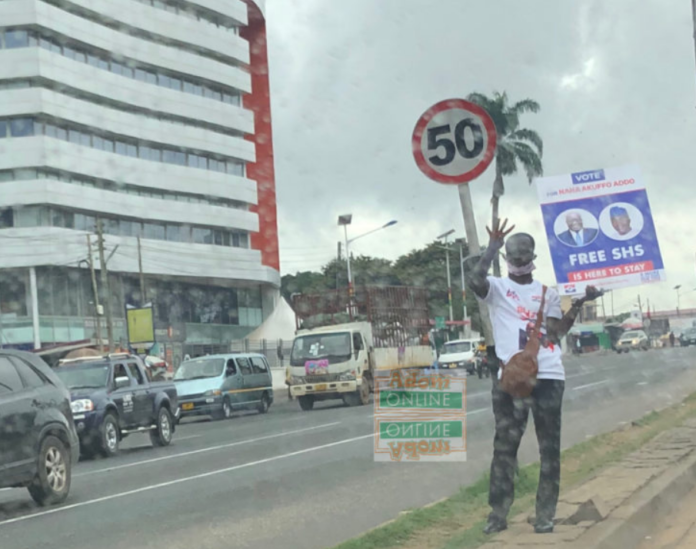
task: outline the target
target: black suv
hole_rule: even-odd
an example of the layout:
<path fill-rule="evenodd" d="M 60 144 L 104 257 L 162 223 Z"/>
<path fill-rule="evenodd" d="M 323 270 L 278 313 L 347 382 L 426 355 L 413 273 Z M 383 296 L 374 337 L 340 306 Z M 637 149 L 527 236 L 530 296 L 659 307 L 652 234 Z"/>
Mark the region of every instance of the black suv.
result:
<path fill-rule="evenodd" d="M 69 392 L 53 372 L 40 358 L 28 353 L 0 349 L 0 488 L 13 487 L 27 487 L 34 500 L 40 505 L 59 503 L 67 498 L 70 488 L 72 466 L 79 460 L 79 442 L 73 421 Z"/>

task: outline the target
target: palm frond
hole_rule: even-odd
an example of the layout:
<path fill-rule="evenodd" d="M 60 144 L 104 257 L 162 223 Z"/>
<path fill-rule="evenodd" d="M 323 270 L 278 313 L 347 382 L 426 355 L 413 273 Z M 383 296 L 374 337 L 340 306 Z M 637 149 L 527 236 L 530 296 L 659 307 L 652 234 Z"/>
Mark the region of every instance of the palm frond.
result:
<path fill-rule="evenodd" d="M 502 141 L 498 143 L 496 158 L 497 166 L 503 176 L 515 174 L 517 171 L 516 156 L 516 152 L 513 147 L 512 144 L 506 141 Z"/>
<path fill-rule="evenodd" d="M 513 150 L 517 160 L 522 164 L 530 184 L 531 184 L 534 178 L 543 175 L 543 168 L 540 156 L 537 153 L 532 147 L 525 143 L 517 141 L 509 143 L 509 144 Z"/>
<path fill-rule="evenodd" d="M 536 113 L 540 111 L 540 106 L 538 102 L 534 100 L 528 98 L 517 102 L 509 109 L 518 114 L 522 114 L 527 112 Z"/>
<path fill-rule="evenodd" d="M 507 95 L 495 92 L 493 97 L 491 98 L 481 93 L 475 92 L 467 95 L 468 100 L 480 106 L 486 110 L 493 120 L 497 132 L 499 136 L 503 136 L 509 133 L 509 124 L 506 117 L 505 112 L 507 108 Z"/>
<path fill-rule="evenodd" d="M 538 150 L 538 154 L 541 158 L 543 155 L 543 143 L 542 139 L 536 131 L 528 129 L 522 128 L 510 133 L 507 139 L 517 141 L 528 141 L 532 143 Z"/>

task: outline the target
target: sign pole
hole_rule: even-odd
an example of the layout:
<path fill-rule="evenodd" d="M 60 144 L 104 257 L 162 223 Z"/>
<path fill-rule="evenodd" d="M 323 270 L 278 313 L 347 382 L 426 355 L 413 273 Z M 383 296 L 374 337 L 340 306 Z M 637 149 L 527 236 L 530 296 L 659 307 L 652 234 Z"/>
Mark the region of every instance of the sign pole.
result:
<path fill-rule="evenodd" d="M 460 200 L 469 250 L 469 254 L 475 256 L 480 255 L 481 251 L 480 244 L 478 238 L 471 195 L 468 183 L 458 184 Z M 492 335 L 492 327 L 487 306 L 483 301 L 479 301 L 479 309 L 482 327 L 487 346 L 492 346 L 494 343 Z"/>

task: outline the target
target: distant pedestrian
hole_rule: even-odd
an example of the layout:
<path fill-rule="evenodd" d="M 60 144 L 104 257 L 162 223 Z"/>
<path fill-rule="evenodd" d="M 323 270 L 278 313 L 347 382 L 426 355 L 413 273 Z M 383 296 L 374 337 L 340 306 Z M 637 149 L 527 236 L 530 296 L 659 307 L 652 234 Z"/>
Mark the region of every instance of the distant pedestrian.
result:
<path fill-rule="evenodd" d="M 574 303 L 568 313 L 562 314 L 558 292 L 533 279 L 535 242 L 530 234 L 518 233 L 505 240 L 512 229 L 506 230 L 507 220 L 501 224 L 497 221 L 490 233 L 489 245 L 472 272 L 471 286 L 477 297 L 488 305 L 496 344 L 495 349 L 502 366 L 493 382 L 492 399 L 495 422 L 494 452 L 490 475 L 489 503 L 492 509 L 484 530 L 487 535 L 507 529 L 507 517 L 514 499 L 514 481 L 517 463 L 517 452 L 526 427 L 530 408 L 533 415 L 541 459 L 539 485 L 537 493 L 535 533 L 549 533 L 553 531 L 560 481 L 560 452 L 561 412 L 565 381 L 565 373 L 561 358 L 560 338 L 568 332 L 585 301 L 592 300 L 602 294 L 593 287 L 588 287 L 585 296 Z M 537 356 L 538 374 L 528 380 L 535 385 L 529 397 L 517 398 L 502 390 L 501 379 L 510 360 L 526 347 L 532 336 L 539 339 L 539 350 Z M 493 261 L 504 244 L 509 277 L 503 278 L 486 276 Z M 541 324 L 536 323 L 540 313 Z"/>
<path fill-rule="evenodd" d="M 670 346 L 673 347 L 675 346 L 675 335 L 673 331 L 671 331 L 669 335 L 669 338 Z"/>

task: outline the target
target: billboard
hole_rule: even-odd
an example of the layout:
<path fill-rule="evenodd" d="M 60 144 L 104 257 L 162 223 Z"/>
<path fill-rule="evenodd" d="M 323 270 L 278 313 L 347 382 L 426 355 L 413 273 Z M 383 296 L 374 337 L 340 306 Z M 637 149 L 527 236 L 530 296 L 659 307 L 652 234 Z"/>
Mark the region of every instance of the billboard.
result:
<path fill-rule="evenodd" d="M 131 348 L 142 348 L 146 349 L 152 347 L 155 342 L 154 315 L 152 307 L 137 308 L 130 306 L 126 306 L 126 312 L 128 343 Z"/>
<path fill-rule="evenodd" d="M 665 271 L 645 187 L 638 168 L 634 166 L 600 169 L 537 179 L 536 183 L 545 227 L 560 295 L 583 294 L 587 285 L 593 285 L 605 290 L 640 285 L 665 280 Z"/>

